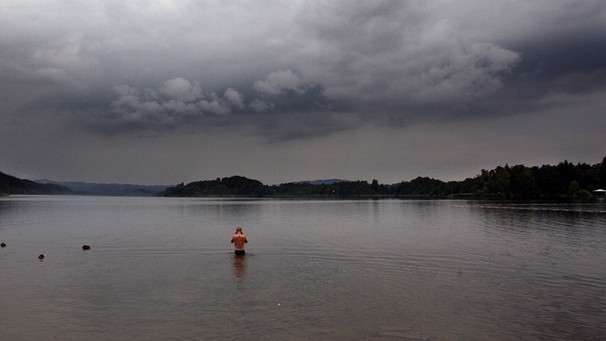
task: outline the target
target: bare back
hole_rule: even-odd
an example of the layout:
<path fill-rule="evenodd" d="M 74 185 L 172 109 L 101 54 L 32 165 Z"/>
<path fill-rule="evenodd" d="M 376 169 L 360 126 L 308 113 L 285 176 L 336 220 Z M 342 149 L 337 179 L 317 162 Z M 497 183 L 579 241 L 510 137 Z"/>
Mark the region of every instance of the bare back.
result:
<path fill-rule="evenodd" d="M 247 243 L 247 240 L 246 235 L 239 233 L 235 233 L 237 234 L 234 234 L 231 241 L 234 245 L 234 247 L 236 251 L 240 251 L 244 250 L 245 243 Z"/>

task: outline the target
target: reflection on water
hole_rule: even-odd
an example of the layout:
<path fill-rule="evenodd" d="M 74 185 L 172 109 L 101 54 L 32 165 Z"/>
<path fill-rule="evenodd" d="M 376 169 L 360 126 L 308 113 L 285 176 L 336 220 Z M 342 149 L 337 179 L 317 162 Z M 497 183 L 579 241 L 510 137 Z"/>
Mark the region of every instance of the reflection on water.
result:
<path fill-rule="evenodd" d="M 245 277 L 246 271 L 246 256 L 244 255 L 234 255 L 234 260 L 233 265 L 235 277 L 239 279 L 243 279 Z"/>
<path fill-rule="evenodd" d="M 606 216 L 603 204 L 575 205 L 509 205 L 459 201 L 330 201 L 66 197 L 0 197 L 0 239 L 9 245 L 0 250 L 0 340 L 54 339 L 71 340 L 94 339 L 130 340 L 137 339 L 301 339 L 462 340 L 594 340 L 606 335 L 606 301 Z M 229 240 L 236 226 L 243 226 L 249 238 L 246 257 L 235 257 Z M 92 244 L 92 250 L 82 251 L 81 244 Z M 47 255 L 42 263 L 36 258 L 41 252 Z"/>

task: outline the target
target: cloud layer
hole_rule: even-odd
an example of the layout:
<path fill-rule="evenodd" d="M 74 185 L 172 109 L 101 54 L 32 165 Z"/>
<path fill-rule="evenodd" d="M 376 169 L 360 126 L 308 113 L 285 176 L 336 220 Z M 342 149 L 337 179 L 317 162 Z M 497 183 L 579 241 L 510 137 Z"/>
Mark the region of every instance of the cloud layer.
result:
<path fill-rule="evenodd" d="M 248 136 L 259 144 L 254 153 L 276 153 L 262 146 L 278 143 L 293 146 L 302 141 L 320 139 L 330 146 L 329 138 L 373 129 L 399 129 L 404 132 L 418 125 L 453 126 L 463 122 L 483 122 L 486 130 L 497 120 L 520 118 L 520 127 L 540 113 L 550 131 L 550 116 L 556 117 L 590 97 L 595 106 L 582 113 L 593 119 L 604 103 L 593 99 L 604 93 L 606 84 L 606 6 L 600 0 L 539 0 L 530 2 L 496 1 L 375 1 L 354 4 L 348 1 L 237 1 L 104 1 L 70 2 L 9 0 L 0 5 L 0 97 L 4 108 L 0 109 L 0 119 L 4 131 L 52 119 L 74 135 L 127 140 L 139 136 L 175 139 L 184 134 Z M 32 172 L 23 157 L 5 166 Z M 605 120 L 599 117 L 593 126 L 606 127 Z"/>

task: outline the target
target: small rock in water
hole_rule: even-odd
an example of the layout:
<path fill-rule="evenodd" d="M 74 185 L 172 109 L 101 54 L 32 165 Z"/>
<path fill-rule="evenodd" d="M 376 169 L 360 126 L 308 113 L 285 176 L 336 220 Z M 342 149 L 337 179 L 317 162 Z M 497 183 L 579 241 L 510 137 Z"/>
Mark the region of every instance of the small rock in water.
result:
<path fill-rule="evenodd" d="M 3 241 L 1 244 L 0 242 L 0 247 L 6 247 L 6 245 Z"/>
<path fill-rule="evenodd" d="M 46 257 L 45 256 L 44 254 L 40 254 L 38 257 L 38 259 L 42 260 Z"/>
<path fill-rule="evenodd" d="M 91 248 L 91 246 L 90 245 L 86 245 L 86 244 L 82 246 L 82 249 L 85 250 L 90 250 Z"/>

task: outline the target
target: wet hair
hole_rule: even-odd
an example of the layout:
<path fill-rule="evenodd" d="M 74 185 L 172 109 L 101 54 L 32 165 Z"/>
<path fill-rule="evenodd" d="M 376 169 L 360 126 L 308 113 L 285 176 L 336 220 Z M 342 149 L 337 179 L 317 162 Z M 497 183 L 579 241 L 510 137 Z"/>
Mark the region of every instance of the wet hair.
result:
<path fill-rule="evenodd" d="M 241 232 L 239 233 L 243 233 L 242 228 L 241 227 L 237 227 L 236 229 L 236 233 Z"/>

